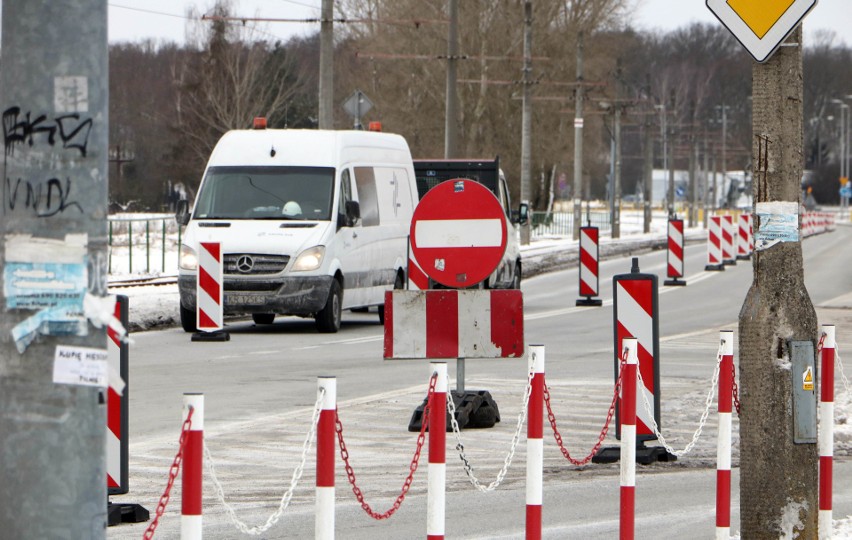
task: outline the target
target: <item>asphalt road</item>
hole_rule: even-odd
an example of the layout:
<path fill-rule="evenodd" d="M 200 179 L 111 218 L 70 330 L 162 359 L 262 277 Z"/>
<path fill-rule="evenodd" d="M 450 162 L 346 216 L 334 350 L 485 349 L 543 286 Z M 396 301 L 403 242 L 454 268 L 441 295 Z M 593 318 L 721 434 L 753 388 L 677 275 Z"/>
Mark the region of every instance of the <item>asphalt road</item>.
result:
<path fill-rule="evenodd" d="M 275 509 L 299 460 L 316 394 L 317 375 L 337 376 L 339 414 L 358 482 L 371 505 L 382 511 L 390 506 L 407 474 L 416 436 L 405 429 L 412 411 L 424 396 L 429 374 L 427 361 L 383 361 L 382 330 L 376 313 L 345 314 L 340 334 L 316 334 L 312 320 L 281 318 L 268 327 L 246 322 L 230 323 L 231 342 L 193 343 L 179 328 L 136 333 L 131 354 L 130 411 L 130 493 L 112 501 L 140 503 L 152 511 L 165 484 L 179 433 L 182 392 L 205 393 L 205 435 L 227 498 L 250 525 L 261 524 Z M 630 258 L 618 258 L 601 263 L 601 308 L 576 308 L 577 272 L 575 267 L 530 278 L 523 283 L 526 342 L 546 345 L 546 375 L 560 431 L 573 456 L 582 457 L 595 444 L 613 393 L 612 275 L 630 272 Z M 705 404 L 721 329 L 735 329 L 741 305 L 751 281 L 751 262 L 743 262 L 722 272 L 704 272 L 704 245 L 686 248 L 686 287 L 660 287 L 662 431 L 677 450 L 690 440 Z M 637 538 L 713 537 L 716 429 L 713 415 L 694 451 L 676 462 L 640 467 L 637 473 Z M 562 457 L 546 429 L 544 521 L 547 538 L 614 538 L 618 529 L 618 465 L 572 466 Z M 503 483 L 494 494 L 480 494 L 471 488 L 451 443 L 447 452 L 447 536 L 455 538 L 523 538 L 524 514 L 525 434 Z M 501 409 L 502 421 L 491 430 L 465 430 L 461 437 L 477 475 L 486 483 L 494 479 L 509 450 L 526 385 L 526 359 L 467 360 L 466 387 L 490 389 Z M 845 295 L 852 292 L 852 250 L 844 249 L 852 237 L 852 228 L 838 227 L 837 231 L 804 241 L 805 281 L 822 322 L 837 324 L 840 350 L 852 346 L 852 334 L 844 331 L 852 322 Z M 403 506 L 392 519 L 376 523 L 362 512 L 337 464 L 338 538 L 408 538 L 425 536 L 426 481 L 424 463 Z M 313 454 L 309 452 L 304 475 L 283 518 L 263 538 L 313 538 Z M 208 538 L 239 537 L 206 479 L 204 530 Z M 176 538 L 180 526 L 178 485 L 157 537 Z M 665 277 L 665 251 L 640 255 L 641 270 Z M 848 449 L 838 451 L 835 486 L 849 486 L 852 475 Z M 109 538 L 138 538 L 146 525 L 111 527 Z M 852 492 L 835 494 L 836 517 L 852 514 Z M 738 430 L 734 421 L 734 467 L 738 462 Z M 734 532 L 738 518 L 735 468 Z M 617 443 L 611 434 L 605 444 Z"/>

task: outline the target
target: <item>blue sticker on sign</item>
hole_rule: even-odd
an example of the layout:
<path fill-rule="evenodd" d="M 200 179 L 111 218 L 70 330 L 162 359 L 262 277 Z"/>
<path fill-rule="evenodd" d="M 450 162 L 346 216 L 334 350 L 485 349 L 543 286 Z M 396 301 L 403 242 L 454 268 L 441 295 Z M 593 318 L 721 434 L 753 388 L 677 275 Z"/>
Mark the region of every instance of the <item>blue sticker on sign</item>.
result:
<path fill-rule="evenodd" d="M 465 187 L 464 184 L 464 180 L 457 180 L 454 184 L 454 190 L 456 193 L 461 192 L 463 192 Z"/>
<path fill-rule="evenodd" d="M 7 308 L 32 309 L 41 309 L 62 306 L 71 306 L 82 309 L 82 304 L 87 288 L 87 269 L 85 263 L 52 263 L 8 262 L 4 270 L 4 292 Z"/>

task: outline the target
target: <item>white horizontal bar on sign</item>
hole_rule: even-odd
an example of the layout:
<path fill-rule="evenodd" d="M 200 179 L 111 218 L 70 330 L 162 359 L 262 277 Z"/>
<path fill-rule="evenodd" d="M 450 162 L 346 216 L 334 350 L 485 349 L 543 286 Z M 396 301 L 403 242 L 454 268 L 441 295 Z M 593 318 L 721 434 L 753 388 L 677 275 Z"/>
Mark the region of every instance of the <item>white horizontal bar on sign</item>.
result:
<path fill-rule="evenodd" d="M 499 247 L 502 243 L 502 224 L 500 219 L 461 219 L 457 220 L 418 220 L 415 229 L 415 242 L 418 248 L 482 247 Z"/>

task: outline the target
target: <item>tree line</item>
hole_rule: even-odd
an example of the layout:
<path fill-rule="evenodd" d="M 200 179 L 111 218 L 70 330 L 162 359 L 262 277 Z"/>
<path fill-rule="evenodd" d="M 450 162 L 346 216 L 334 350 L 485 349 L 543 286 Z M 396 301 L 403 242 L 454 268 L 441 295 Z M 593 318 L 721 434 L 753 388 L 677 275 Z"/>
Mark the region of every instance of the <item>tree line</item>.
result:
<path fill-rule="evenodd" d="M 654 168 L 664 168 L 663 142 L 673 147 L 675 169 L 701 168 L 704 162 L 719 170 L 723 152 L 728 170 L 749 170 L 751 155 L 751 59 L 723 26 L 696 24 L 670 32 L 642 32 L 630 28 L 628 3 L 623 0 L 543 0 L 533 5 L 532 204 L 544 209 L 554 191 L 557 198 L 572 199 L 576 49 L 581 33 L 584 46 L 584 198 L 606 198 L 614 104 L 622 111 L 622 194 L 627 195 L 641 191 L 646 144 L 652 144 Z M 168 210 L 177 198 L 193 195 L 212 147 L 225 130 L 250 127 L 254 116 L 266 116 L 270 128 L 317 128 L 319 34 L 272 42 L 259 26 L 196 18 L 190 23 L 188 44 L 127 43 L 110 45 L 110 200 L 114 209 Z M 446 1 L 433 0 L 344 0 L 336 9 L 353 23 L 335 24 L 334 102 L 339 105 L 357 89 L 365 93 L 375 105 L 362 122 L 381 121 L 384 130 L 405 136 L 415 158 L 443 157 L 447 38 Z M 459 2 L 460 54 L 458 73 L 460 155 L 473 158 L 499 156 L 516 200 L 520 189 L 521 90 L 523 43 L 523 1 Z M 831 100 L 844 97 L 852 88 L 852 51 L 828 32 L 805 44 L 805 167 L 813 172 L 808 181 L 819 203 L 828 204 L 838 201 L 840 108 Z M 351 129 L 354 120 L 336 105 L 334 124 L 337 129 Z M 227 16 L 233 9 L 223 1 L 211 14 Z M 722 111 L 726 113 L 726 140 L 722 142 Z"/>

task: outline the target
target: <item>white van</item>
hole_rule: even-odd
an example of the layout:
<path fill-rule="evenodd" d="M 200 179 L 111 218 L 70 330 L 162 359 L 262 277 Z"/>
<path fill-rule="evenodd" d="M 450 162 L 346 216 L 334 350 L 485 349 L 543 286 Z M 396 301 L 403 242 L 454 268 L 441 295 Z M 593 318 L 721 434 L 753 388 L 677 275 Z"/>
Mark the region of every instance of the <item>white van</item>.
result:
<path fill-rule="evenodd" d="M 188 226 L 180 248 L 179 279 L 181 324 L 186 331 L 196 330 L 197 245 L 202 241 L 220 241 L 224 258 L 224 314 L 251 314 L 257 324 L 271 324 L 276 314 L 314 317 L 319 332 L 338 332 L 342 309 L 359 309 L 383 305 L 385 290 L 404 287 L 407 258 L 407 237 L 417 193 L 411 155 L 406 141 L 398 135 L 366 131 L 285 130 L 265 129 L 265 122 L 256 122 L 256 129 L 229 131 L 219 140 L 210 157 L 191 214 L 186 200 L 178 204 L 177 221 Z"/>

